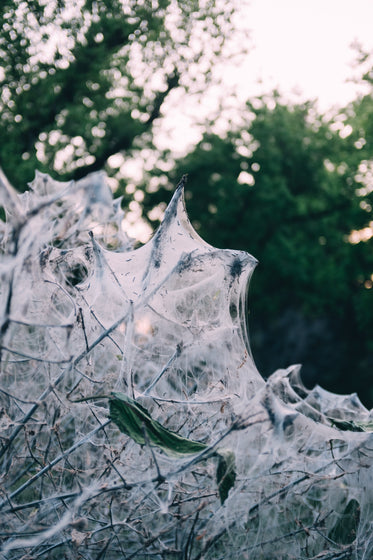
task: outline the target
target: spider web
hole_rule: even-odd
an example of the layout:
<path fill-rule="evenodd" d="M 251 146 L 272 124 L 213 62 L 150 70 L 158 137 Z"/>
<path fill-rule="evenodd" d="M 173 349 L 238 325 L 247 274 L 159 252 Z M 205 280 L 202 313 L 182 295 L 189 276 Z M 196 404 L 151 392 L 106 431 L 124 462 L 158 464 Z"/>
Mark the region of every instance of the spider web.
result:
<path fill-rule="evenodd" d="M 339 396 L 317 387 L 310 391 L 301 382 L 300 365 L 278 370 L 265 382 L 257 370 L 250 351 L 246 323 L 247 287 L 257 261 L 246 252 L 216 249 L 203 241 L 191 227 L 184 205 L 184 179 L 177 188 L 159 229 L 147 244 L 136 250 L 122 228 L 121 200 L 114 200 L 101 172 L 77 182 L 62 183 L 38 172 L 28 191 L 19 196 L 2 176 L 1 191 L 7 221 L 1 224 L 0 344 L 1 348 L 0 407 L 0 537 L 3 558 L 103 558 L 242 559 L 303 558 L 373 558 L 372 511 L 373 417 L 355 395 Z M 178 435 L 205 444 L 204 450 L 184 457 L 170 457 L 144 436 L 145 446 L 122 433 L 109 417 L 108 402 L 113 391 L 122 393 L 146 409 L 153 420 Z M 224 476 L 228 482 L 222 499 Z"/>

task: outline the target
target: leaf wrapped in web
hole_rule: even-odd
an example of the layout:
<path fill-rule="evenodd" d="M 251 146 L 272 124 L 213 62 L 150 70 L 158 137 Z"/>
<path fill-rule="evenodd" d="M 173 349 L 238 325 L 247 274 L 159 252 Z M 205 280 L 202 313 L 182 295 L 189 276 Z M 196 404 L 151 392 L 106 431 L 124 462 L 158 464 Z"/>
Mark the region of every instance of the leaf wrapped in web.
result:
<path fill-rule="evenodd" d="M 128 435 L 138 444 L 144 445 L 147 437 L 151 445 L 159 448 L 168 455 L 174 457 L 182 457 L 198 453 L 206 449 L 208 445 L 185 438 L 165 428 L 157 421 L 151 418 L 147 410 L 137 402 L 123 393 L 119 392 L 113 392 L 109 400 L 110 416 L 111 420 L 117 425 L 120 431 Z"/>

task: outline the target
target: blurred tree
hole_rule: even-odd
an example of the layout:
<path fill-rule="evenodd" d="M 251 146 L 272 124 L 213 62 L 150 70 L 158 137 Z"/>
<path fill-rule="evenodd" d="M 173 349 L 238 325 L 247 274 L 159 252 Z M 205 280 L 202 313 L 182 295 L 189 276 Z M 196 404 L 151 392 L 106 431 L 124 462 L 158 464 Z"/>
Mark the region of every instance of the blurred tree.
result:
<path fill-rule="evenodd" d="M 109 157 L 150 143 L 153 122 L 160 117 L 165 100 L 174 89 L 183 88 L 193 92 L 205 91 L 211 77 L 211 69 L 222 54 L 223 46 L 233 29 L 234 2 L 189 0 L 5 0 L 0 4 L 0 83 L 1 87 L 0 104 L 0 164 L 9 178 L 18 189 L 24 189 L 27 181 L 33 178 L 35 168 L 58 174 L 67 179 L 80 177 L 91 171 L 106 168 L 112 175 L 116 166 L 107 166 Z"/>
<path fill-rule="evenodd" d="M 145 202 L 149 210 L 167 198 L 166 192 L 183 172 L 188 172 L 187 208 L 195 227 L 204 239 L 217 246 L 245 249 L 261 261 L 252 281 L 250 326 L 254 356 L 261 371 L 268 375 L 275 369 L 296 362 L 303 362 L 306 381 L 311 384 L 318 382 L 339 392 L 358 390 L 364 401 L 373 406 L 373 393 L 367 394 L 373 362 L 373 300 L 371 290 L 373 275 L 373 238 L 365 242 L 357 242 L 361 231 L 370 227 L 373 194 L 371 189 L 361 190 L 357 173 L 360 157 L 357 149 L 346 136 L 346 125 L 338 126 L 339 121 L 328 122 L 318 114 L 312 104 L 294 105 L 283 104 L 276 93 L 272 97 L 256 99 L 247 104 L 246 123 L 236 131 L 230 131 L 223 139 L 214 134 L 206 134 L 195 150 L 179 161 L 168 177 L 168 184 L 162 175 L 152 180 L 160 182 L 158 190 L 147 195 Z"/>

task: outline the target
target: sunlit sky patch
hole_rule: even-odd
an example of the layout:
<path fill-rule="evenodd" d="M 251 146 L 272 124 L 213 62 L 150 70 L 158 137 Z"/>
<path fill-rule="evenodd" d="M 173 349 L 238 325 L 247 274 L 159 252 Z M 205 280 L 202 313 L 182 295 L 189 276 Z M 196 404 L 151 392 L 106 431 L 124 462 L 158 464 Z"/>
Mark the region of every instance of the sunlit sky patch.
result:
<path fill-rule="evenodd" d="M 320 108 L 324 110 L 336 104 L 341 106 L 352 98 L 357 90 L 357 85 L 346 81 L 356 74 L 351 66 L 355 56 L 350 46 L 357 41 L 368 49 L 373 47 L 372 25 L 373 15 L 373 2 L 369 0 L 357 0 L 353 3 L 349 0 L 251 0 L 250 4 L 242 9 L 242 25 L 247 25 L 251 31 L 254 48 L 248 56 L 237 83 L 243 95 L 250 95 L 254 81 L 261 78 L 264 89 L 278 86 L 285 93 L 297 92 L 308 99 L 318 99 Z"/>
<path fill-rule="evenodd" d="M 344 106 L 365 88 L 352 80 L 360 75 L 354 64 L 358 53 L 351 46 L 359 42 L 365 50 L 373 50 L 373 37 L 371 23 L 373 19 L 373 0 L 318 0 L 243 0 L 237 19 L 237 27 L 249 30 L 248 53 L 238 64 L 233 59 L 231 64 L 224 63 L 214 71 L 224 81 L 226 97 L 233 93 L 237 97 L 231 101 L 232 111 L 237 113 L 237 98 L 243 104 L 249 98 L 278 89 L 285 98 L 292 101 L 315 100 L 320 111 L 325 112 L 334 107 Z M 191 145 L 199 141 L 201 130 L 195 125 L 196 115 L 202 117 L 214 111 L 220 119 L 218 97 L 222 95 L 222 88 L 217 88 L 215 93 L 206 95 L 197 105 L 191 100 L 186 103 L 180 92 L 174 91 L 167 103 L 166 119 L 161 125 L 167 136 L 159 136 L 159 147 L 169 147 L 171 137 L 174 150 L 183 152 L 187 144 Z"/>

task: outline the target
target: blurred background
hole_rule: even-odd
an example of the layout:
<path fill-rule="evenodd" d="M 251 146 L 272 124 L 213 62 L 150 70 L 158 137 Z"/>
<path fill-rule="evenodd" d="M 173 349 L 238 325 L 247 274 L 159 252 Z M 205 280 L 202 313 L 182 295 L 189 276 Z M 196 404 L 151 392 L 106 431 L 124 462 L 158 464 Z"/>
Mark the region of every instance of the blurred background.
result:
<path fill-rule="evenodd" d="M 301 362 L 304 382 L 310 387 L 317 383 L 337 393 L 357 392 L 364 405 L 373 407 L 373 41 L 369 27 L 373 17 L 371 0 L 341 1 L 251 0 L 46 0 L 3 0 L 0 5 L 0 165 L 17 190 L 24 191 L 37 169 L 61 180 L 78 179 L 93 171 L 104 169 L 115 196 L 122 196 L 126 215 L 125 229 L 141 243 L 147 242 L 158 223 L 181 175 L 188 173 L 186 203 L 193 225 L 204 239 L 217 247 L 247 250 L 260 261 L 251 283 L 248 319 L 253 355 L 258 368 L 265 377 L 278 368 Z"/>

